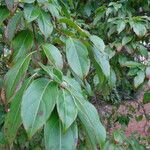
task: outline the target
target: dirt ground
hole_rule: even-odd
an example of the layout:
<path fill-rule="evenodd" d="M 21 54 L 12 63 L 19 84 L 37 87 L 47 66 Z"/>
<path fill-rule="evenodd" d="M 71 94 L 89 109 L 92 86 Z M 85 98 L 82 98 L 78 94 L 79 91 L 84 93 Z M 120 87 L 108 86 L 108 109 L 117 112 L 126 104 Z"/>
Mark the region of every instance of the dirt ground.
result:
<path fill-rule="evenodd" d="M 111 105 L 104 103 L 96 101 L 93 101 L 93 103 L 97 109 L 99 114 L 100 114 L 101 120 L 104 124 L 108 133 L 111 134 L 114 130 L 122 128 L 122 126 L 117 119 L 117 116 L 125 116 L 126 118 L 130 118 L 129 121 L 128 125 L 125 128 L 125 132 L 127 137 L 131 135 L 133 133 L 137 133 L 141 136 L 146 137 L 150 137 L 150 121 L 147 120 L 145 116 L 146 114 L 150 115 L 150 104 L 141 105 L 141 100 L 137 101 L 133 100 L 135 101 L 127 101 L 123 102 L 120 106 L 115 107 L 114 105 Z M 140 119 L 135 119 L 135 118 L 139 118 Z"/>

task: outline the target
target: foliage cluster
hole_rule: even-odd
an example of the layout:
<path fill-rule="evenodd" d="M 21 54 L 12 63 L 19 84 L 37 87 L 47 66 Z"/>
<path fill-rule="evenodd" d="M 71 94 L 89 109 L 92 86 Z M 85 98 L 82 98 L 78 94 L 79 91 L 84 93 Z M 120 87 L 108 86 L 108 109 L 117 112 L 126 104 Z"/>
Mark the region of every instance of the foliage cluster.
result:
<path fill-rule="evenodd" d="M 4 149 L 10 148 L 23 149 L 38 149 L 55 150 L 62 149 L 66 150 L 79 149 L 106 149 L 108 142 L 106 142 L 106 131 L 100 120 L 96 109 L 89 101 L 97 91 L 103 99 L 116 103 L 122 99 L 126 99 L 138 89 L 146 85 L 145 92 L 145 103 L 149 102 L 149 95 L 148 91 L 150 83 L 150 56 L 149 52 L 150 22 L 150 5 L 148 0 L 123 0 L 117 1 L 75 0 L 0 0 L 0 46 L 1 78 L 0 83 L 2 108 L 0 112 L 2 113 L 0 124 L 1 128 L 0 137 L 0 146 Z"/>

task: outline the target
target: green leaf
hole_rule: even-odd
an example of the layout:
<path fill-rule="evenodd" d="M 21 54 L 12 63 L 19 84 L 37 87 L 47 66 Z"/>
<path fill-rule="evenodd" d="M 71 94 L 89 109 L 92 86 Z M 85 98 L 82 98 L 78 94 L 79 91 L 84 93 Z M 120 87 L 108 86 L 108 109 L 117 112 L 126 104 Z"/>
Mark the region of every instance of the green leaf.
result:
<path fill-rule="evenodd" d="M 95 46 L 96 48 L 102 52 L 104 52 L 105 49 L 105 45 L 103 41 L 100 37 L 93 35 L 89 37 L 92 42 Z"/>
<path fill-rule="evenodd" d="M 22 12 L 17 12 L 9 21 L 5 31 L 5 35 L 8 41 L 11 41 L 15 35 L 15 32 L 17 27 L 20 22 L 22 16 Z"/>
<path fill-rule="evenodd" d="M 48 4 L 48 9 L 53 17 L 54 18 L 58 18 L 56 19 L 60 18 L 60 15 L 58 10 L 56 6 L 52 4 Z"/>
<path fill-rule="evenodd" d="M 34 3 L 36 1 L 34 0 L 20 0 L 20 2 L 29 3 Z"/>
<path fill-rule="evenodd" d="M 61 23 L 65 23 L 71 27 L 75 29 L 83 36 L 88 37 L 89 35 L 90 34 L 86 31 L 80 28 L 76 23 L 71 20 L 67 18 L 63 18 L 59 19 L 60 24 Z"/>
<path fill-rule="evenodd" d="M 48 121 L 45 126 L 44 131 L 45 147 L 46 150 L 51 150 L 49 149 L 56 150 L 75 150 L 77 145 L 78 135 L 77 125 L 75 123 L 64 133 L 61 125 L 61 121 L 59 120 L 57 115 L 53 113 Z"/>
<path fill-rule="evenodd" d="M 71 18 L 70 12 L 67 10 L 69 10 L 66 5 L 63 1 L 64 0 L 60 0 L 60 4 L 62 8 L 62 11 L 67 18 Z"/>
<path fill-rule="evenodd" d="M 45 44 L 42 46 L 45 53 L 50 63 L 51 63 L 55 66 L 61 69 L 63 68 L 63 61 L 62 56 L 60 52 L 54 45 L 50 44 L 46 44 L 48 43 Z"/>
<path fill-rule="evenodd" d="M 45 37 L 48 38 L 51 34 L 53 30 L 53 26 L 50 19 L 50 15 L 47 13 L 41 10 L 38 18 L 38 25 L 40 30 Z"/>
<path fill-rule="evenodd" d="M 123 36 L 122 43 L 123 46 L 130 42 L 133 38 L 132 36 L 125 36 L 124 38 Z"/>
<path fill-rule="evenodd" d="M 122 32 L 125 28 L 126 25 L 124 21 L 122 20 L 120 20 L 117 25 L 117 28 L 118 34 Z"/>
<path fill-rule="evenodd" d="M 17 89 L 17 85 L 18 87 L 21 81 L 22 81 L 25 74 L 28 68 L 31 57 L 32 52 L 31 54 L 30 52 L 30 54 L 23 58 L 20 58 L 17 62 L 7 73 L 5 79 L 5 83 L 6 93 L 7 101 L 8 101 L 12 100 L 10 99 L 14 94 Z"/>
<path fill-rule="evenodd" d="M 63 75 L 61 71 L 55 68 L 53 68 L 50 66 L 46 66 L 41 63 L 39 63 L 39 64 L 44 71 L 49 75 L 51 79 L 60 84 L 62 83 L 62 77 Z"/>
<path fill-rule="evenodd" d="M 27 79 L 19 90 L 15 95 L 12 100 L 11 107 L 10 105 L 10 110 L 6 116 L 5 122 L 4 126 L 5 136 L 9 143 L 12 143 L 14 140 L 16 136 L 18 128 L 19 128 L 22 122 L 21 117 L 21 107 L 22 97 L 24 92 L 30 83 L 32 79 L 33 78 L 28 78 L 30 79 Z"/>
<path fill-rule="evenodd" d="M 6 5 L 9 10 L 12 11 L 14 4 L 14 0 L 5 0 Z"/>
<path fill-rule="evenodd" d="M 63 124 L 63 127 L 65 131 L 69 128 L 76 118 L 77 116 L 77 109 L 74 103 L 74 99 L 73 98 L 68 91 L 61 89 L 63 90 L 59 91 L 59 96 L 57 100 L 57 110 L 60 118 Z"/>
<path fill-rule="evenodd" d="M 40 11 L 39 13 L 39 8 L 37 6 L 31 5 L 25 5 L 24 8 L 24 13 L 25 19 L 29 22 L 31 22 L 35 20 L 36 18 L 37 20 L 37 16 L 38 18 Z"/>
<path fill-rule="evenodd" d="M 129 67 L 132 68 L 137 67 L 141 67 L 143 65 L 141 63 L 133 61 L 127 61 L 123 63 L 120 64 L 123 66 Z"/>
<path fill-rule="evenodd" d="M 32 32 L 28 30 L 24 30 L 20 32 L 15 36 L 15 37 L 12 42 L 12 46 L 14 50 L 13 56 L 14 58 L 14 60 L 16 60 L 21 57 L 24 57 L 32 47 L 33 45 L 33 43 L 34 41 Z"/>
<path fill-rule="evenodd" d="M 135 22 L 133 25 L 133 30 L 136 34 L 137 36 L 141 37 L 145 35 L 147 31 L 145 25 L 139 22 Z"/>
<path fill-rule="evenodd" d="M 144 70 L 143 72 L 142 70 L 138 72 L 136 77 L 134 79 L 134 87 L 136 88 L 143 83 L 145 78 L 145 75 Z"/>
<path fill-rule="evenodd" d="M 40 3 L 44 3 L 49 1 L 48 0 L 36 0 Z"/>
<path fill-rule="evenodd" d="M 146 92 L 144 95 L 143 103 L 145 104 L 150 103 L 150 92 Z"/>
<path fill-rule="evenodd" d="M 110 143 L 110 141 L 108 141 L 105 143 L 104 150 L 116 150 L 116 145 L 114 143 Z M 121 149 L 120 148 L 120 150 L 121 150 Z"/>
<path fill-rule="evenodd" d="M 0 6 L 0 13 L 1 11 L 0 16 L 0 26 L 2 22 L 10 15 L 9 11 L 6 7 Z"/>
<path fill-rule="evenodd" d="M 88 142 L 90 143 L 91 147 L 92 150 L 93 150 L 97 149 L 97 145 L 98 143 L 101 147 L 102 148 L 106 138 L 106 133 L 105 129 L 101 123 L 97 111 L 93 105 L 88 102 L 89 101 L 83 100 L 85 99 L 82 94 L 81 88 L 77 81 L 76 81 L 73 79 L 65 77 L 64 80 L 66 81 L 67 85 L 67 89 L 70 93 L 74 99 L 74 102 L 78 110 L 78 116 L 80 119 L 84 127 L 88 137 Z"/>
<path fill-rule="evenodd" d="M 87 101 L 79 99 L 76 95 L 75 97 L 76 103 L 78 110 L 78 117 L 79 117 L 81 121 L 83 126 L 85 129 L 88 139 L 88 141 L 90 145 L 93 150 L 97 149 L 97 145 L 98 143 L 102 150 L 102 148 L 105 142 L 106 136 L 106 132 L 104 127 L 101 123 L 97 111 L 94 106 Z"/>
<path fill-rule="evenodd" d="M 32 82 L 30 86 L 28 87 L 23 96 L 21 108 L 21 113 L 23 124 L 27 132 L 29 137 L 31 138 L 37 131 L 39 129 L 45 124 L 54 108 L 57 99 L 58 91 L 58 86 L 53 82 L 52 81 L 45 78 L 41 78 Z"/>
<path fill-rule="evenodd" d="M 78 95 L 78 98 L 79 96 L 82 100 L 83 98 L 83 96 L 81 90 L 82 92 L 80 84 L 73 78 L 72 78 L 65 76 L 64 75 L 63 80 L 66 82 L 67 86 L 67 87 L 69 90 L 70 91 L 73 93 Z"/>
<path fill-rule="evenodd" d="M 109 78 L 110 76 L 110 69 L 109 58 L 105 53 L 101 53 L 97 48 L 93 47 L 92 50 L 92 54 L 93 52 L 94 59 L 98 65 L 98 67 L 101 67 L 96 69 L 102 70 L 102 71 L 106 78 Z"/>
<path fill-rule="evenodd" d="M 116 85 L 117 78 L 114 70 L 111 68 L 110 75 L 109 83 L 110 87 L 114 88 Z"/>
<path fill-rule="evenodd" d="M 88 57 L 88 53 L 87 49 L 80 41 L 70 38 L 66 41 L 66 52 L 67 60 L 72 70 L 82 79 L 87 75 L 90 67 L 90 61 Z"/>

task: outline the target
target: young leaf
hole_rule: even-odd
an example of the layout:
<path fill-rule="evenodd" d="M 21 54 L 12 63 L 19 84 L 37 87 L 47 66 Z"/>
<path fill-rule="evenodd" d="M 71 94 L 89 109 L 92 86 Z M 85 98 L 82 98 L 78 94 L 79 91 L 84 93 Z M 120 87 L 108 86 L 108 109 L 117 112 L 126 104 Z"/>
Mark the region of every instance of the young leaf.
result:
<path fill-rule="evenodd" d="M 16 89 L 19 84 L 19 83 L 23 78 L 23 77 L 26 72 L 28 68 L 29 63 L 31 58 L 31 55 L 32 53 L 28 55 L 24 58 L 20 58 L 14 66 L 7 72 L 5 80 L 6 93 L 6 97 L 9 102 L 10 100 L 10 99 L 13 95 L 14 94 Z"/>
<path fill-rule="evenodd" d="M 7 113 L 4 126 L 5 136 L 6 138 L 10 144 L 13 142 L 16 136 L 18 128 L 19 128 L 22 122 L 21 117 L 21 103 L 23 94 L 26 89 L 30 83 L 32 79 L 33 78 L 28 78 L 30 79 L 27 79 L 19 90 L 15 95 L 13 98 L 10 108 L 10 112 L 8 112 L 8 115 Z"/>
<path fill-rule="evenodd" d="M 92 42 L 98 50 L 100 50 L 103 54 L 105 47 L 105 45 L 103 41 L 100 37 L 93 35 L 92 35 L 89 37 Z"/>
<path fill-rule="evenodd" d="M 134 79 L 134 87 L 136 88 L 143 83 L 144 79 L 145 79 L 145 75 L 144 70 L 143 72 L 142 70 L 138 72 L 136 77 Z"/>
<path fill-rule="evenodd" d="M 1 11 L 0 16 L 0 26 L 2 22 L 10 15 L 9 10 L 5 7 L 1 6 L 0 9 L 0 13 Z"/>
<path fill-rule="evenodd" d="M 51 150 L 49 149 L 56 150 L 75 150 L 77 145 L 78 136 L 78 132 L 76 123 L 72 124 L 72 126 L 64 133 L 62 129 L 61 122 L 56 114 L 53 113 L 48 121 L 45 126 L 44 131 L 45 147 L 46 150 Z"/>
<path fill-rule="evenodd" d="M 54 45 L 49 44 L 45 44 L 42 46 L 45 53 L 50 63 L 51 63 L 55 66 L 61 69 L 63 68 L 63 61 L 62 56 L 60 52 Z"/>
<path fill-rule="evenodd" d="M 5 35 L 9 42 L 10 41 L 13 39 L 13 38 L 15 34 L 16 29 L 19 23 L 22 16 L 22 12 L 17 12 L 9 21 L 5 31 Z"/>
<path fill-rule="evenodd" d="M 41 29 L 42 35 L 43 33 L 45 37 L 48 38 L 51 34 L 53 30 L 53 28 L 52 24 L 50 20 L 50 15 L 47 13 L 41 10 L 38 18 L 38 24 L 40 31 Z"/>
<path fill-rule="evenodd" d="M 87 49 L 80 41 L 70 38 L 66 41 L 66 54 L 68 62 L 72 70 L 82 79 L 87 75 L 90 67 L 90 61 L 88 57 L 88 53 Z"/>
<path fill-rule="evenodd" d="M 57 94 L 58 86 L 53 82 L 45 78 L 41 78 L 32 82 L 30 86 L 28 87 L 23 96 L 21 108 L 21 115 L 23 123 L 24 126 L 27 132 L 29 137 L 31 138 L 37 131 L 39 129 L 45 124 L 54 108 L 57 98 L 58 92 Z"/>
<path fill-rule="evenodd" d="M 29 22 L 31 22 L 35 20 L 36 18 L 37 20 L 37 16 L 38 17 L 40 12 L 38 7 L 30 4 L 28 6 L 28 4 L 24 6 L 24 13 L 25 19 Z"/>
<path fill-rule="evenodd" d="M 21 57 L 23 57 L 27 54 L 28 50 L 30 50 L 32 48 L 33 44 L 33 35 L 31 31 L 27 30 L 22 30 L 24 31 L 19 32 L 13 40 L 12 42 L 12 46 L 14 50 L 13 56 L 14 58 L 14 60 L 16 60 Z"/>
<path fill-rule="evenodd" d="M 63 124 L 63 127 L 65 131 L 69 128 L 76 118 L 77 116 L 77 109 L 74 103 L 74 99 L 73 98 L 68 91 L 61 89 L 63 90 L 60 90 L 58 99 L 57 100 L 57 110 L 60 118 Z"/>

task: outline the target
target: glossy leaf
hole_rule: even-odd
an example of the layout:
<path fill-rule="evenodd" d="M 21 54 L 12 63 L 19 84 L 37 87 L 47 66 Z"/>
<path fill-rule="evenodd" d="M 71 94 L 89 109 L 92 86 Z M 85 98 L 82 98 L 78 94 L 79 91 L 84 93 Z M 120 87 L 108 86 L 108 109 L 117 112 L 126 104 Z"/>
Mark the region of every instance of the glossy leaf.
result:
<path fill-rule="evenodd" d="M 32 32 L 28 30 L 24 30 L 24 31 L 19 32 L 15 37 L 12 42 L 12 46 L 14 50 L 13 56 L 15 61 L 16 60 L 21 57 L 25 57 L 25 56 L 32 47 L 33 45 L 34 39 L 33 41 L 33 36 Z"/>
<path fill-rule="evenodd" d="M 103 41 L 100 37 L 93 35 L 89 37 L 92 42 L 95 46 L 96 48 L 102 52 L 104 52 L 105 46 L 104 42 Z"/>
<path fill-rule="evenodd" d="M 82 79 L 87 75 L 90 67 L 90 61 L 88 57 L 88 53 L 87 49 L 80 41 L 70 38 L 66 41 L 66 52 L 67 60 L 72 70 Z"/>
<path fill-rule="evenodd" d="M 54 45 L 50 44 L 44 44 L 42 47 L 50 63 L 51 63 L 55 66 L 61 69 L 63 68 L 63 61 L 62 56 L 60 52 Z"/>
<path fill-rule="evenodd" d="M 50 15 L 47 13 L 41 10 L 38 18 L 38 25 L 40 30 L 45 37 L 48 38 L 51 34 L 53 30 L 53 27 L 50 19 Z"/>
<path fill-rule="evenodd" d="M 77 145 L 78 136 L 78 132 L 77 127 L 75 123 L 65 132 L 64 133 L 62 127 L 61 122 L 57 116 L 57 115 L 53 113 L 48 121 L 45 126 L 44 131 L 45 147 L 46 150 L 51 150 L 49 149 L 56 150 L 75 150 Z"/>
<path fill-rule="evenodd" d="M 10 41 L 11 41 L 15 35 L 15 32 L 18 25 L 22 16 L 22 12 L 17 12 L 9 21 L 5 31 L 5 35 L 9 42 Z"/>
<path fill-rule="evenodd" d="M 58 93 L 57 92 L 57 85 L 53 82 L 52 81 L 45 78 L 41 78 L 32 82 L 30 86 L 28 87 L 23 96 L 21 108 L 21 113 L 23 124 L 27 132 L 29 137 L 31 138 L 37 131 L 39 129 L 45 124 L 54 108 L 57 98 Z"/>
<path fill-rule="evenodd" d="M 76 118 L 77 116 L 77 109 L 74 103 L 74 99 L 73 98 L 68 91 L 62 89 L 62 90 L 59 91 L 59 96 L 57 100 L 57 110 L 60 118 L 63 124 L 63 127 L 65 131 L 69 128 Z"/>
<path fill-rule="evenodd" d="M 14 140 L 16 136 L 18 128 L 19 128 L 22 122 L 21 117 L 21 107 L 22 97 L 24 92 L 30 83 L 32 79 L 33 78 L 30 78 L 26 80 L 20 89 L 15 95 L 12 100 L 11 107 L 10 105 L 10 110 L 6 116 L 4 127 L 5 132 L 5 136 L 9 143 L 12 143 Z"/>
<path fill-rule="evenodd" d="M 10 98 L 14 95 L 17 88 L 18 85 L 19 87 L 19 81 L 20 83 L 22 79 L 23 81 L 23 78 L 28 68 L 31 57 L 31 54 L 33 53 L 30 54 L 23 58 L 19 59 L 13 67 L 8 71 L 6 75 L 5 80 L 6 93 L 7 101 L 8 101 L 12 100 Z"/>
<path fill-rule="evenodd" d="M 29 22 L 31 22 L 35 20 L 36 18 L 37 20 L 37 16 L 38 17 L 40 12 L 38 11 L 40 11 L 38 7 L 30 4 L 31 5 L 25 5 L 24 9 L 24 13 L 25 19 Z"/>

